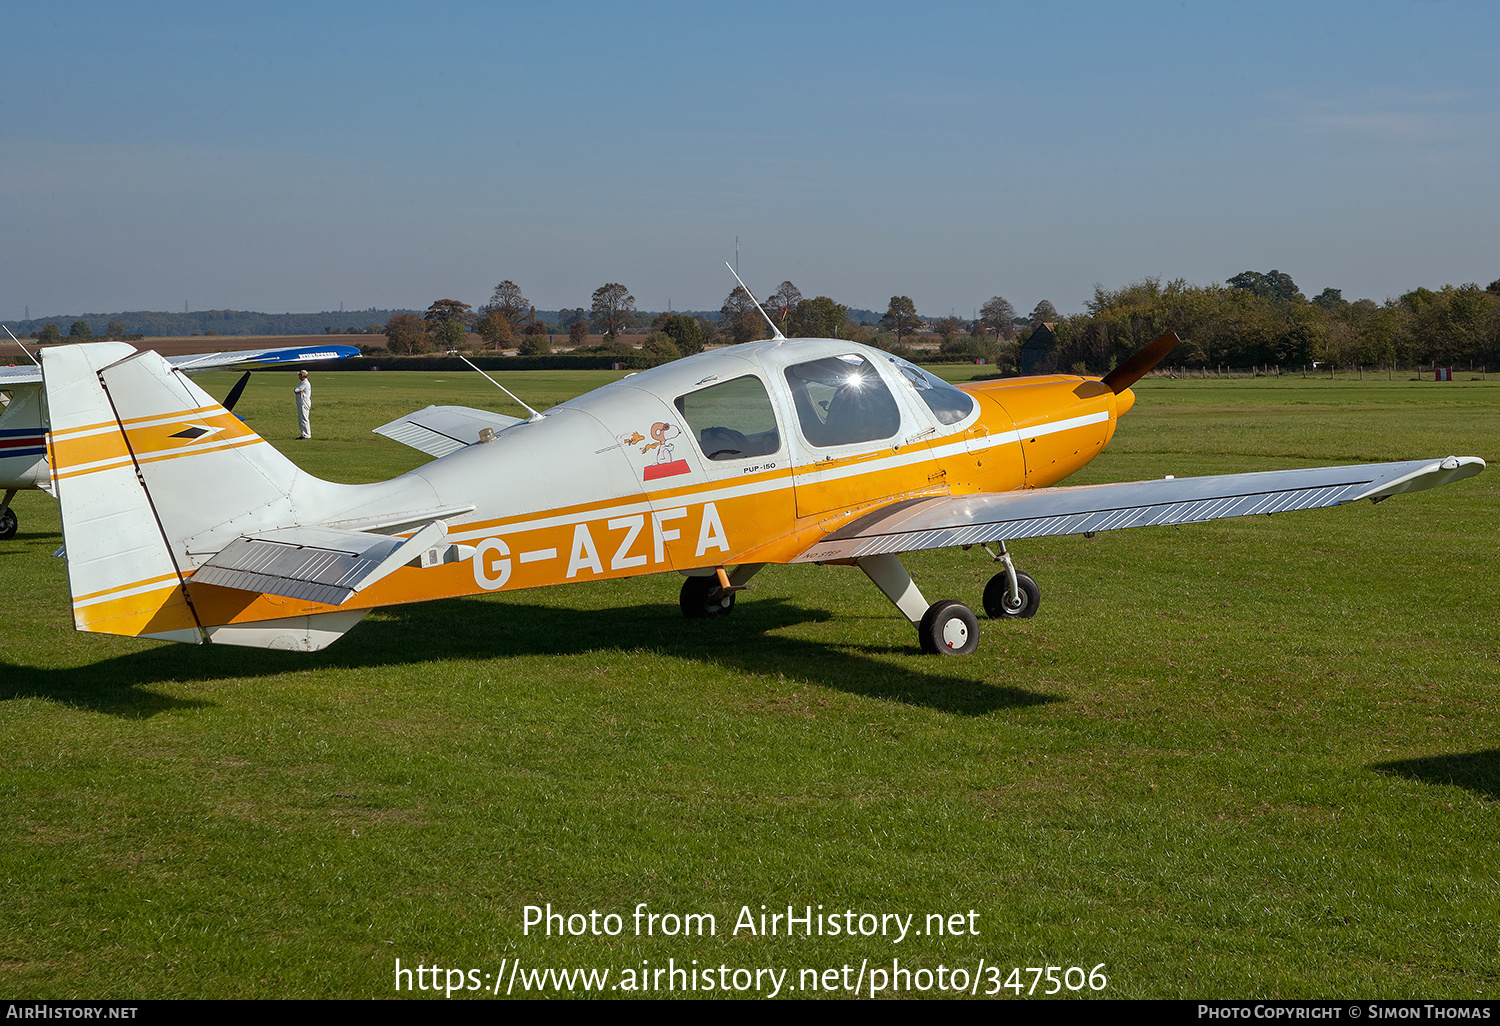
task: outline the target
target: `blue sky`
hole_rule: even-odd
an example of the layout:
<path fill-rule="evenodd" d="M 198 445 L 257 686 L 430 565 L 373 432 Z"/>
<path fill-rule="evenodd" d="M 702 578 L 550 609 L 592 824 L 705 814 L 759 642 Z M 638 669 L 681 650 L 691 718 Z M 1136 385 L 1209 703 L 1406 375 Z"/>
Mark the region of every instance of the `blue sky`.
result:
<path fill-rule="evenodd" d="M 1379 300 L 1412 287 L 1500 279 L 1500 7 L 1483 3 L 1221 4 L 1178 1 L 1128 4 L 424 4 L 15 4 L 0 19 L 8 46 L 0 86 L 0 318 L 135 309 L 230 308 L 279 312 L 485 300 L 496 281 L 513 278 L 539 308 L 584 305 L 603 282 L 626 283 L 643 309 L 718 308 L 733 284 L 723 266 L 739 236 L 741 273 L 759 294 L 785 279 L 852 306 L 883 308 L 892 294 L 909 294 L 922 312 L 966 314 L 997 293 L 1024 311 L 1046 297 L 1066 313 L 1081 309 L 1097 282 L 1111 289 L 1148 275 L 1207 283 L 1249 269 L 1287 271 L 1310 296 L 1328 285 Z"/>

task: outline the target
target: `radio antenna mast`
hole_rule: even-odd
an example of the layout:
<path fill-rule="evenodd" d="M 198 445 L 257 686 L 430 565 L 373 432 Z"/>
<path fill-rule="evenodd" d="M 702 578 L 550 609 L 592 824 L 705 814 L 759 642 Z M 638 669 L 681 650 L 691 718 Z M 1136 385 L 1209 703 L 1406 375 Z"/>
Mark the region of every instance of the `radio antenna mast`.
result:
<path fill-rule="evenodd" d="M 5 331 L 35 365 L 40 366 L 39 361 L 25 348 L 24 344 L 19 341 L 6 325 Z"/>
<path fill-rule="evenodd" d="M 479 373 L 531 414 L 528 423 L 536 422 L 546 417 L 532 408 L 491 377 L 461 354 L 460 359 L 474 370 Z"/>
<path fill-rule="evenodd" d="M 726 261 L 726 266 L 730 269 L 740 286 L 752 300 L 756 307 L 773 331 L 774 335 L 773 341 L 786 341 L 785 337 L 755 297 L 745 285 L 733 266 Z"/>

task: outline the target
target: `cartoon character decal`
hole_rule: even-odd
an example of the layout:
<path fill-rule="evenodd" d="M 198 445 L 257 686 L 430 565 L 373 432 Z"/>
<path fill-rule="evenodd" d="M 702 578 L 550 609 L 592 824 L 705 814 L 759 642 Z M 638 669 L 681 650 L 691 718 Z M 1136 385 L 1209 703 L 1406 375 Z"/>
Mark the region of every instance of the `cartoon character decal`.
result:
<path fill-rule="evenodd" d="M 650 440 L 638 450 L 644 455 L 655 450 L 654 460 L 643 469 L 643 477 L 646 481 L 689 473 L 691 469 L 685 459 L 674 459 L 675 446 L 672 441 L 682 433 L 677 425 L 665 422 L 654 422 L 650 429 Z M 634 447 L 647 440 L 638 430 L 617 436 L 620 443 L 628 447 Z"/>

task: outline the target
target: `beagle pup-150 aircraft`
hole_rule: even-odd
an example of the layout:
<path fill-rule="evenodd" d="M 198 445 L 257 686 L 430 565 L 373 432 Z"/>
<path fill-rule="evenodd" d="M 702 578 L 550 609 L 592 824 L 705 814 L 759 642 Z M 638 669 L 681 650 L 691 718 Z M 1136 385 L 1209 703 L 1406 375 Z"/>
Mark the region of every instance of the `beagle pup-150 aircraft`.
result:
<path fill-rule="evenodd" d="M 18 491 L 34 489 L 53 492 L 52 473 L 47 460 L 47 421 L 43 399 L 43 379 L 39 363 L 28 366 L 0 366 L 0 542 L 15 537 L 19 520 L 10 504 Z M 208 370 L 247 367 L 252 369 L 297 363 L 343 359 L 359 355 L 358 348 L 345 345 L 264 348 L 231 352 L 186 355 L 167 358 L 168 365 L 182 372 L 197 373 Z M 225 399 L 224 408 L 232 410 L 252 372 L 247 370 Z M 23 344 L 6 328 L 6 334 L 30 358 Z"/>
<path fill-rule="evenodd" d="M 1101 452 L 1136 399 L 1130 386 L 1165 357 L 1178 339 L 1165 335 L 1101 378 L 1046 374 L 953 385 L 880 350 L 838 339 L 775 338 L 700 353 L 622 379 L 523 420 L 465 407 L 431 407 L 375 429 L 438 458 L 390 481 L 361 485 L 334 484 L 307 475 L 159 355 L 120 343 L 75 344 L 42 350 L 51 480 L 60 503 L 74 622 L 79 630 L 161 639 L 311 651 L 326 647 L 378 606 L 669 571 L 683 574 L 680 607 L 689 618 L 725 615 L 757 570 L 770 563 L 846 563 L 862 570 L 917 630 L 923 651 L 951 654 L 974 652 L 980 637 L 975 613 L 955 600 L 929 604 L 900 563 L 900 553 L 937 547 L 995 545 L 1001 566 L 982 596 L 990 618 L 1031 616 L 1040 591 L 1009 559 L 1007 541 L 1374 501 L 1471 477 L 1485 465 L 1474 457 L 1050 488 Z"/>

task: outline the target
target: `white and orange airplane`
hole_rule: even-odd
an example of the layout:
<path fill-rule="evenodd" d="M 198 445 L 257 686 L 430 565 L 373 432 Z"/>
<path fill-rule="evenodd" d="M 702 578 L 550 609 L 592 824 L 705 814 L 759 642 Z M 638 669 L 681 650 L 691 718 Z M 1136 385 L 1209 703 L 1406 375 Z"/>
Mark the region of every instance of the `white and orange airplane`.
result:
<path fill-rule="evenodd" d="M 51 480 L 61 505 L 74 622 L 79 630 L 172 640 L 315 651 L 333 642 L 375 607 L 668 571 L 684 574 L 679 604 L 689 618 L 726 615 L 753 575 L 768 563 L 837 563 L 860 568 L 916 628 L 924 651 L 972 653 L 980 638 L 976 616 L 961 602 L 928 603 L 900 563 L 902 552 L 946 546 L 998 545 L 1001 565 L 982 600 L 990 618 L 1031 616 L 1040 600 L 1037 585 L 1010 562 L 1006 541 L 1373 501 L 1470 477 L 1485 465 L 1475 456 L 1050 489 L 1102 451 L 1135 399 L 1130 387 L 1178 341 L 1166 335 L 1101 379 L 1060 374 L 952 385 L 880 350 L 836 339 L 777 338 L 695 355 L 630 376 L 523 420 L 463 407 L 431 407 L 376 429 L 438 458 L 390 481 L 363 485 L 333 484 L 306 474 L 158 355 L 118 343 L 81 344 L 42 350 Z"/>
<path fill-rule="evenodd" d="M 47 419 L 42 395 L 43 381 L 39 363 L 28 366 L 0 366 L 0 542 L 15 537 L 19 521 L 10 503 L 20 490 L 52 491 L 52 476 L 47 460 Z M 254 369 L 288 364 L 343 359 L 359 355 L 357 347 L 342 345 L 263 348 L 230 352 L 187 355 L 166 358 L 169 365 L 188 374 L 217 369 L 249 367 L 224 401 L 225 409 L 232 409 Z M 11 334 L 11 339 L 30 358 L 23 345 Z"/>

